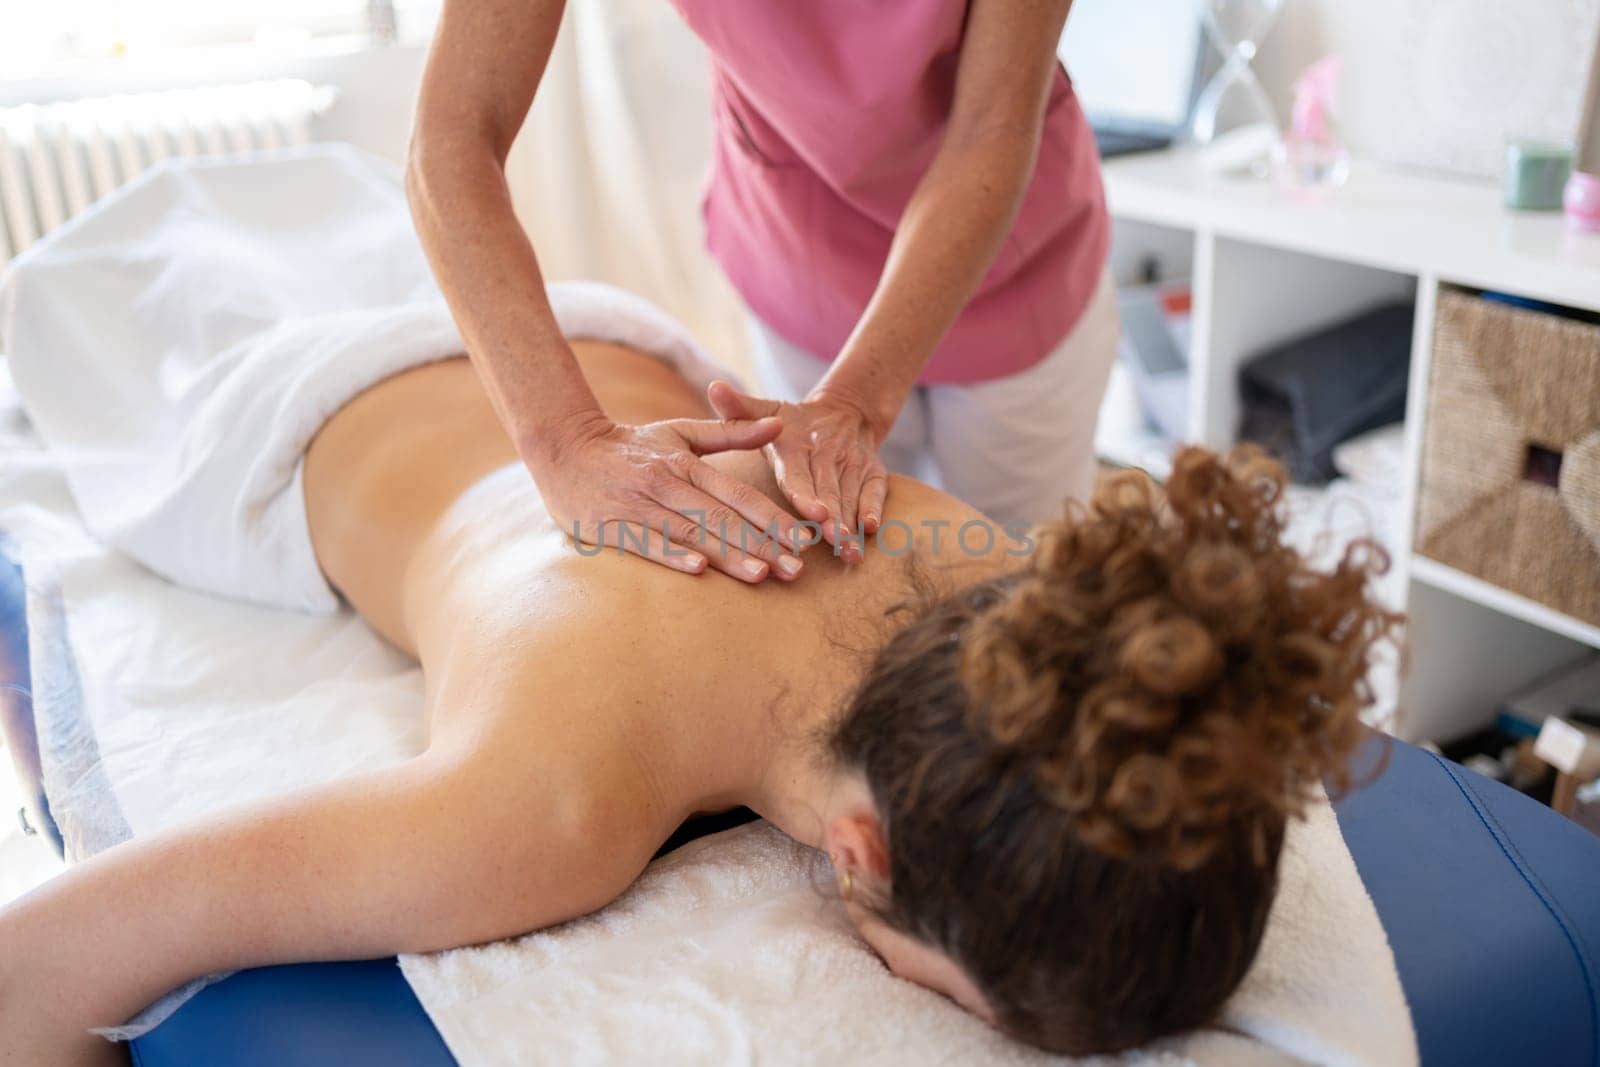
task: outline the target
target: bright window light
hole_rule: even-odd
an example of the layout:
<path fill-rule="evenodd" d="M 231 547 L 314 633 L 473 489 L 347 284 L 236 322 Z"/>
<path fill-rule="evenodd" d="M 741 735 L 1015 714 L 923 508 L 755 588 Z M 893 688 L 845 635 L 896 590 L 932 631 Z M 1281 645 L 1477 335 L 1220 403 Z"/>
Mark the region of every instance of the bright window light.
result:
<path fill-rule="evenodd" d="M 167 54 L 182 49 L 249 44 L 281 49 L 301 46 L 317 37 L 368 35 L 385 41 L 384 27 L 397 25 L 407 34 L 432 26 L 440 0 L 49 0 L 0 0 L 0 80 L 48 75 L 80 62 Z"/>

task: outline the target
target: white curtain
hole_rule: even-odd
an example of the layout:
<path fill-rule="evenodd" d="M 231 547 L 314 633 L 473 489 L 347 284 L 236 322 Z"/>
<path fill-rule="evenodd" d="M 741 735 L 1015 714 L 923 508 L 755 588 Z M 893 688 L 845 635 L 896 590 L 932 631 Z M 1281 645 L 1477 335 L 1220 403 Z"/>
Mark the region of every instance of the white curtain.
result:
<path fill-rule="evenodd" d="M 705 249 L 699 206 L 711 138 L 710 82 L 705 50 L 665 0 L 572 0 L 533 108 L 509 158 L 507 170 L 518 214 L 533 239 L 549 278 L 595 278 L 645 294 L 685 321 L 707 348 L 742 372 L 746 368 L 742 305 Z"/>

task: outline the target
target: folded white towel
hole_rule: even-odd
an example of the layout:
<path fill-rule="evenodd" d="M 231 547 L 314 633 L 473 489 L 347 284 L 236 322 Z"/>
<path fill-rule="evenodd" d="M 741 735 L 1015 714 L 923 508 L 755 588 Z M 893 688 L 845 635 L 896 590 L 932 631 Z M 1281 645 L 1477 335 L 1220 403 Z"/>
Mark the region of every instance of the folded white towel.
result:
<path fill-rule="evenodd" d="M 593 916 L 508 942 L 401 959 L 404 971 L 456 1057 L 470 1065 L 661 1063 L 877 1064 L 936 1063 L 1037 1064 L 1063 1062 L 1005 1038 L 982 1022 L 920 986 L 895 978 L 858 938 L 827 891 L 827 864 L 818 854 L 760 822 L 696 842 L 654 864 L 620 900 Z M 1335 815 L 1324 801 L 1289 832 L 1278 896 L 1258 960 L 1224 1014 L 1219 1026 L 1118 1058 L 1123 1062 L 1282 1063 L 1401 1065 L 1418 1061 L 1409 1015 L 1384 933 L 1340 834 Z"/>
<path fill-rule="evenodd" d="M 172 164 L 149 171 L 31 249 L 0 280 L 0 341 L 34 426 L 60 459 L 80 512 L 95 535 L 176 583 L 274 606 L 329 612 L 339 605 L 314 561 L 300 480 L 302 453 L 325 421 L 349 400 L 385 377 L 429 361 L 460 355 L 465 349 L 414 235 L 397 172 L 389 165 L 345 147 L 320 146 L 255 158 Z M 716 366 L 673 318 L 636 295 L 589 281 L 551 284 L 548 296 L 564 336 L 624 343 L 664 358 L 699 387 L 728 372 Z"/>

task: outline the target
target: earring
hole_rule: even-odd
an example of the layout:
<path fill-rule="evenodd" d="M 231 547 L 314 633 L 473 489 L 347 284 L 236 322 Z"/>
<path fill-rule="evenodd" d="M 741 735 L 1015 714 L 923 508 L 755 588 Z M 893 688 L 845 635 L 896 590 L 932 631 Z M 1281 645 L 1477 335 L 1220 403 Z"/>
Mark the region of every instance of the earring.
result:
<path fill-rule="evenodd" d="M 842 895 L 844 900 L 850 900 L 853 888 L 853 874 L 848 868 L 839 872 L 842 876 Z M 830 863 L 837 869 L 838 863 L 838 857 L 836 853 L 830 851 L 829 856 Z"/>

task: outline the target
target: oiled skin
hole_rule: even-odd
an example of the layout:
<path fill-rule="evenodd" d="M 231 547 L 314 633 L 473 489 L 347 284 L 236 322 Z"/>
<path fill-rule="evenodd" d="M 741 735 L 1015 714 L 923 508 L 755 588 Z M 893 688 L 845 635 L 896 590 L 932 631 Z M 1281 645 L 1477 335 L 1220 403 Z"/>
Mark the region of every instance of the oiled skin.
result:
<path fill-rule="evenodd" d="M 305 487 L 314 545 L 329 580 L 378 631 L 422 661 L 428 681 L 432 745 L 450 747 L 460 735 L 527 753 L 559 740 L 570 768 L 577 744 L 615 747 L 605 759 L 624 759 L 624 749 L 648 750 L 655 773 L 697 784 L 650 800 L 664 833 L 693 812 L 739 803 L 741 762 L 725 758 L 742 744 L 768 746 L 774 721 L 803 734 L 836 708 L 889 628 L 884 615 L 909 595 L 903 550 L 908 534 L 923 569 L 945 584 L 975 580 L 1017 563 L 1000 533 L 990 551 L 976 557 L 956 546 L 956 529 L 980 513 L 919 482 L 896 478 L 886 548 L 847 566 L 824 543 L 807 552 L 802 580 L 746 586 L 712 572 L 690 578 L 606 548 L 578 551 L 547 515 L 465 360 L 452 360 L 397 376 L 353 401 L 325 426 L 306 456 Z M 614 346 L 577 342 L 580 363 L 611 417 L 624 423 L 709 415 L 703 399 L 663 363 Z M 764 457 L 745 451 L 711 456 L 710 462 L 777 497 L 778 489 Z M 591 709 L 578 724 L 555 706 Z M 967 544 L 981 549 L 984 539 L 973 530 Z M 937 553 L 931 523 L 941 522 Z"/>
<path fill-rule="evenodd" d="M 613 550 L 586 557 L 553 528 L 465 357 L 401 373 L 359 396 L 327 423 L 307 453 L 304 483 L 314 547 L 328 577 L 375 629 L 423 664 L 430 724 L 428 751 L 401 765 L 302 790 L 121 845 L 79 865 L 0 913 L 0 1065 L 117 1062 L 123 1053 L 85 1031 L 123 1021 L 164 992 L 205 973 L 281 962 L 360 958 L 452 947 L 526 932 L 600 908 L 626 889 L 670 832 L 691 813 L 747 804 L 808 845 L 821 843 L 823 812 L 852 781 L 821 759 L 817 739 L 891 626 L 884 613 L 909 593 L 900 529 L 884 534 L 893 556 L 870 545 L 862 562 L 846 566 L 824 545 L 810 549 L 798 580 L 747 585 L 710 571 L 694 578 Z M 980 558 L 955 549 L 955 529 L 979 515 L 942 492 L 896 478 L 884 517 L 915 534 L 911 552 L 936 582 L 955 586 L 1021 565 L 1003 536 Z M 579 362 L 612 419 L 634 422 L 709 414 L 703 400 L 662 363 L 625 349 L 578 343 Z M 775 495 L 768 463 L 757 453 L 724 453 L 710 461 Z"/>

